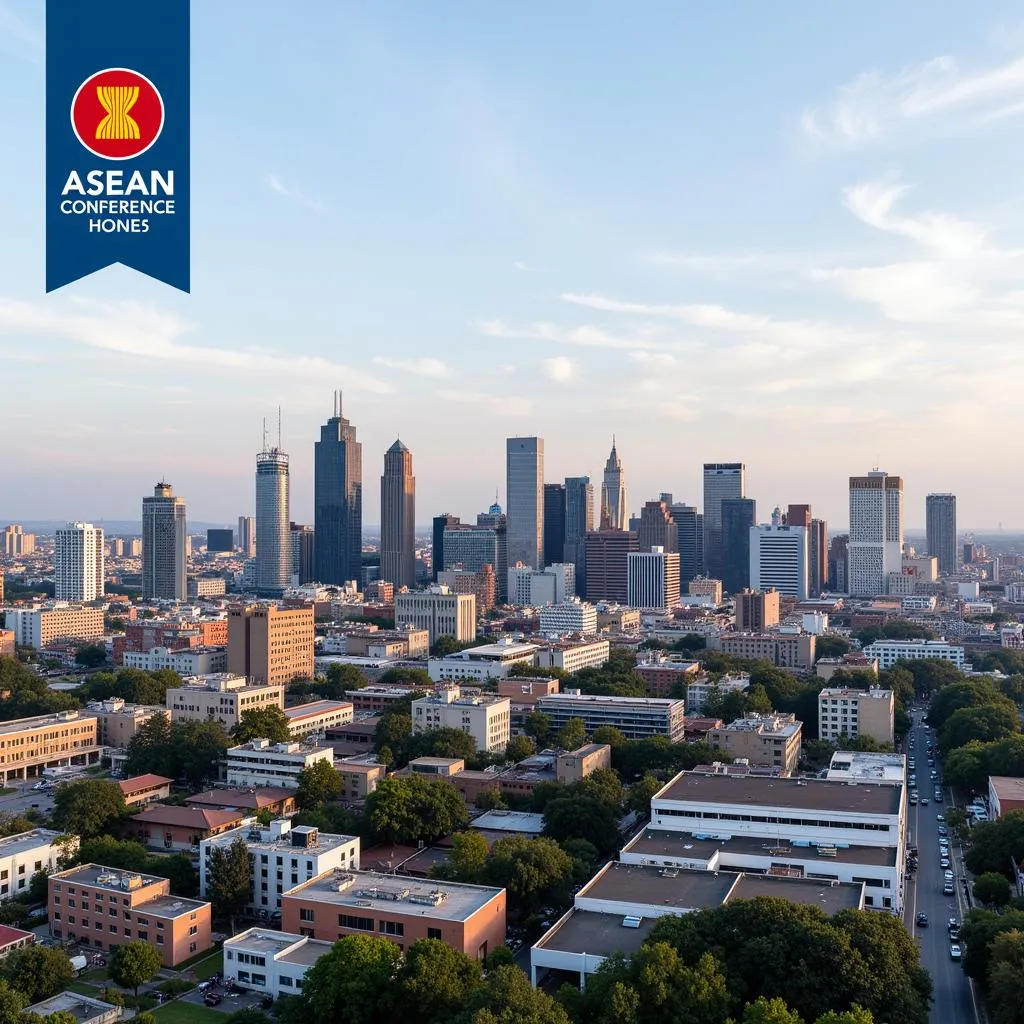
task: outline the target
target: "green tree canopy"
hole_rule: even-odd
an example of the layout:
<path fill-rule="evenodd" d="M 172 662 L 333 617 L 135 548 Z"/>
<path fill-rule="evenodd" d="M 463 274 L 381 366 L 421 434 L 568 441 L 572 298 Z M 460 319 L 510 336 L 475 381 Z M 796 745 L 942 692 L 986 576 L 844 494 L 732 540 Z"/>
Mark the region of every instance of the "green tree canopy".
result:
<path fill-rule="evenodd" d="M 15 950 L 2 961 L 3 976 L 9 984 L 25 995 L 31 1004 L 48 998 L 63 990 L 74 977 L 74 971 L 67 955 L 62 950 L 36 945 Z"/>
<path fill-rule="evenodd" d="M 240 744 L 261 738 L 266 739 L 273 743 L 283 743 L 289 741 L 290 737 L 289 719 L 281 708 L 273 705 L 268 705 L 263 707 L 248 709 L 242 712 L 240 719 L 231 732 L 231 737 L 234 742 Z"/>
<path fill-rule="evenodd" d="M 560 842 L 571 839 L 584 839 L 590 842 L 602 853 L 611 853 L 619 843 L 618 814 L 608 804 L 590 796 L 572 795 L 552 800 L 544 810 L 545 820 L 544 835 Z"/>
<path fill-rule="evenodd" d="M 1002 815 L 998 820 L 980 823 L 971 829 L 971 844 L 965 855 L 965 864 L 975 876 L 994 871 L 1008 876 L 1013 862 L 1019 864 L 1024 860 L 1024 810 L 1015 810 Z"/>
<path fill-rule="evenodd" d="M 987 975 L 988 989 L 988 1006 L 993 1024 L 1019 1024 L 1024 1003 L 1024 932 L 1016 929 L 1010 929 L 995 936 L 989 947 L 990 962 Z"/>
<path fill-rule="evenodd" d="M 657 777 L 651 774 L 646 774 L 629 787 L 627 798 L 627 805 L 629 809 L 643 815 L 650 816 L 651 800 L 664 785 Z"/>
<path fill-rule="evenodd" d="M 234 918 L 244 910 L 251 900 L 253 869 L 250 863 L 248 849 L 244 838 L 238 837 L 227 847 L 220 845 L 214 846 L 210 853 L 207 878 L 207 894 L 212 904 L 213 911 L 218 917 L 230 919 L 234 933 Z"/>
<path fill-rule="evenodd" d="M 499 966 L 488 975 L 484 986 L 476 991 L 468 1000 L 466 1011 L 455 1019 L 456 1024 L 572 1024 L 563 1008 L 550 996 L 541 990 L 533 987 L 524 972 L 513 966 Z"/>
<path fill-rule="evenodd" d="M 1020 714 L 1014 703 L 1000 694 L 1000 703 L 960 709 L 953 713 L 939 731 L 939 739 L 943 750 L 950 751 L 972 741 L 991 742 L 1000 740 L 1020 732 Z"/>
<path fill-rule="evenodd" d="M 107 659 L 106 647 L 102 644 L 88 644 L 81 647 L 76 651 L 75 659 L 76 664 L 86 668 L 97 668 L 105 663 Z"/>
<path fill-rule="evenodd" d="M 573 881 L 573 860 L 555 841 L 549 838 L 528 839 L 519 835 L 497 840 L 492 847 L 483 868 L 481 880 L 486 884 L 502 887 L 507 890 L 510 911 L 525 916 L 548 903 L 560 904 L 565 902 Z"/>
<path fill-rule="evenodd" d="M 577 718 L 571 718 L 562 729 L 557 732 L 555 739 L 556 745 L 562 750 L 573 751 L 586 744 L 587 736 L 584 720 Z"/>
<path fill-rule="evenodd" d="M 1010 883 L 1004 875 L 996 872 L 985 872 L 978 876 L 973 882 L 973 894 L 975 899 L 984 906 L 995 908 L 1005 907 L 1010 901 L 1013 894 Z"/>
<path fill-rule="evenodd" d="M 400 1002 L 397 1019 L 410 1024 L 430 1024 L 452 1020 L 483 986 L 483 972 L 479 962 L 435 939 L 423 939 L 412 943 L 397 974 L 397 987 Z"/>
<path fill-rule="evenodd" d="M 397 945 L 386 939 L 368 936 L 350 936 L 337 941 L 329 952 L 319 958 L 307 973 L 303 987 L 304 1019 L 313 1024 L 333 1024 L 343 1021 L 347 1024 L 395 1024 L 398 999 L 395 984 L 403 955 Z"/>
<path fill-rule="evenodd" d="M 430 842 L 465 827 L 468 821 L 468 815 L 462 799 L 452 785 L 444 779 L 410 775 L 382 779 L 366 800 L 366 818 L 374 834 L 386 842 Z"/>
<path fill-rule="evenodd" d="M 517 762 L 529 757 L 536 752 L 536 746 L 531 737 L 524 735 L 512 737 L 507 744 L 505 754 L 506 759 Z"/>
<path fill-rule="evenodd" d="M 789 1009 L 784 1000 L 777 997 L 769 1000 L 764 997 L 760 997 L 752 1003 L 748 1003 L 744 1009 L 742 1024 L 803 1024 L 801 1017 Z"/>
<path fill-rule="evenodd" d="M 310 809 L 337 798 L 341 791 L 341 777 L 330 760 L 319 760 L 299 772 L 297 779 L 298 785 L 296 797 L 300 807 L 304 809 Z"/>
<path fill-rule="evenodd" d="M 57 828 L 63 831 L 76 834 L 83 838 L 90 838 L 105 832 L 122 818 L 126 812 L 124 797 L 117 783 L 102 779 L 82 779 L 60 785 L 56 790 L 52 818 Z"/>
<path fill-rule="evenodd" d="M 616 727 L 607 725 L 596 727 L 592 735 L 592 740 L 594 743 L 607 744 L 613 748 L 621 746 L 626 743 L 626 738 L 622 731 Z"/>
<path fill-rule="evenodd" d="M 195 791 L 206 781 L 217 777 L 220 766 L 230 742 L 229 735 L 219 722 L 211 719 L 200 721 L 183 720 L 172 723 L 162 716 L 155 716 L 139 729 L 128 745 L 126 771 L 131 776 L 149 773 L 159 774 L 174 779 L 183 778 Z"/>
<path fill-rule="evenodd" d="M 550 717 L 542 712 L 534 711 L 527 716 L 525 722 L 525 729 L 528 734 L 534 737 L 539 746 L 545 746 L 551 734 L 552 724 Z"/>
<path fill-rule="evenodd" d="M 139 987 L 153 978 L 162 966 L 160 953 L 156 948 L 141 940 L 132 940 L 116 946 L 110 955 L 107 968 L 109 976 L 119 985 L 126 988 L 132 988 L 137 998 Z"/>
<path fill-rule="evenodd" d="M 466 831 L 454 834 L 452 842 L 452 852 L 448 863 L 440 865 L 432 873 L 437 877 L 461 882 L 474 883 L 478 881 L 489 852 L 487 841 L 479 832 Z"/>

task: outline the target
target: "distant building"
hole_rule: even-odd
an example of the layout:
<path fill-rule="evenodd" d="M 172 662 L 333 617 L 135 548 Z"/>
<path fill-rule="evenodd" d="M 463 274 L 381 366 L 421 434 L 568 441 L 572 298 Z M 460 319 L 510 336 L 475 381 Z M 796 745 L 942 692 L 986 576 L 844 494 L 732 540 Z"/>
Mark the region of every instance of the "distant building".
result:
<path fill-rule="evenodd" d="M 601 491 L 598 530 L 603 531 L 625 531 L 627 526 L 627 502 L 625 478 L 622 463 L 617 452 L 615 441 L 613 436 L 613 444 L 604 468 Z"/>
<path fill-rule="evenodd" d="M 703 519 L 704 543 L 703 548 L 705 570 L 710 577 L 721 578 L 724 565 L 724 541 L 722 515 L 722 504 L 725 499 L 745 498 L 745 466 L 741 463 L 705 463 L 703 469 L 704 514 Z"/>
<path fill-rule="evenodd" d="M 687 591 L 690 597 L 708 597 L 712 605 L 716 607 L 722 605 L 723 595 L 723 581 L 719 579 L 699 577 L 690 581 L 687 586 Z"/>
<path fill-rule="evenodd" d="M 39 649 L 58 639 L 96 639 L 104 636 L 104 614 L 101 608 L 58 603 L 47 607 L 40 606 L 11 608 L 4 609 L 7 629 L 14 632 L 17 645 Z"/>
<path fill-rule="evenodd" d="M 947 494 L 929 494 L 926 498 L 926 522 L 927 538 L 926 542 L 929 555 L 938 557 L 939 570 L 944 576 L 957 572 L 957 534 L 956 495 Z"/>
<path fill-rule="evenodd" d="M 187 598 L 186 507 L 184 498 L 174 496 L 171 485 L 161 482 L 155 485 L 153 495 L 142 500 L 142 600 L 164 600 L 183 601 Z"/>
<path fill-rule="evenodd" d="M 506 440 L 508 564 L 514 566 L 518 561 L 538 569 L 544 564 L 543 536 L 544 500 L 544 440 L 538 437 L 511 437 Z"/>
<path fill-rule="evenodd" d="M 887 670 L 901 660 L 939 659 L 953 663 L 958 669 L 962 669 L 965 663 L 965 651 L 964 646 L 953 644 L 945 640 L 894 640 L 880 639 L 863 648 L 863 654 L 869 658 L 877 659 L 880 670 Z"/>
<path fill-rule="evenodd" d="M 320 437 L 314 446 L 315 578 L 323 585 L 342 585 L 352 580 L 362 582 L 362 445 L 357 439 L 356 427 L 342 415 L 340 395 L 335 392 L 333 414 L 321 428 Z"/>
<path fill-rule="evenodd" d="M 228 613 L 228 672 L 246 676 L 254 683 L 265 685 L 286 685 L 297 678 L 312 679 L 314 667 L 314 611 L 312 605 L 298 608 L 282 608 L 264 604 L 232 607 Z"/>
<path fill-rule="evenodd" d="M 566 489 L 564 484 L 550 484 L 544 483 L 543 526 L 543 544 L 544 558 L 546 562 L 562 562 L 565 545 L 566 523 Z"/>
<path fill-rule="evenodd" d="M 561 561 L 574 564 L 577 593 L 585 593 L 586 580 L 584 540 L 586 534 L 594 529 L 594 488 L 588 476 L 581 477 L 567 477 L 564 484 L 565 498 L 565 530 L 563 550 Z M 553 561 L 558 557 L 556 553 L 546 551 L 546 556 Z"/>
<path fill-rule="evenodd" d="M 867 476 L 850 478 L 850 534 L 848 550 L 849 568 L 849 594 L 856 596 L 872 597 L 885 593 L 888 574 L 900 571 L 904 537 L 903 478 L 890 476 L 884 471 L 873 470 Z"/>
<path fill-rule="evenodd" d="M 315 533 L 313 527 L 295 522 L 290 522 L 289 526 L 291 581 L 294 585 L 301 586 L 315 581 Z"/>
<path fill-rule="evenodd" d="M 456 728 L 470 735 L 480 751 L 504 751 L 510 737 L 510 702 L 508 698 L 488 695 L 462 697 L 459 686 L 446 686 L 435 694 L 412 701 L 412 730 L 414 735 L 440 728 Z"/>
<path fill-rule="evenodd" d="M 598 632 L 598 615 L 596 607 L 577 598 L 547 605 L 540 609 L 540 633 L 547 635 L 561 635 L 570 634 L 593 635 Z"/>
<path fill-rule="evenodd" d="M 750 542 L 750 588 L 762 592 L 772 589 L 803 602 L 809 597 L 809 556 L 808 533 L 807 528 L 784 525 L 766 524 L 751 527 L 749 532 Z"/>
<path fill-rule="evenodd" d="M 795 633 L 757 633 L 738 632 L 722 634 L 715 642 L 722 653 L 736 657 L 768 660 L 780 667 L 808 671 L 813 667 L 816 639 L 814 634 L 801 632 Z"/>
<path fill-rule="evenodd" d="M 570 674 L 589 668 L 597 668 L 607 663 L 610 655 L 610 643 L 604 639 L 591 638 L 582 640 L 566 639 L 541 645 L 536 653 L 536 663 L 539 668 L 556 668 Z"/>
<path fill-rule="evenodd" d="M 256 547 L 255 520 L 254 516 L 238 516 L 238 545 L 243 556 L 248 559 L 255 558 Z"/>
<path fill-rule="evenodd" d="M 649 609 L 668 609 L 678 605 L 679 586 L 679 553 L 665 551 L 657 546 L 646 552 L 629 552 L 627 560 L 627 603 L 634 608 Z"/>
<path fill-rule="evenodd" d="M 732 595 L 752 585 L 750 573 L 751 569 L 750 553 L 751 543 L 751 531 L 756 525 L 756 503 L 753 498 L 724 498 L 721 503 L 722 536 L 723 544 L 722 578 L 723 588 Z"/>
<path fill-rule="evenodd" d="M 320 735 L 330 728 L 337 726 L 350 724 L 354 718 L 353 705 L 347 701 L 319 700 L 285 708 L 285 714 L 288 720 L 290 738 L 300 740 L 312 735 Z"/>
<path fill-rule="evenodd" d="M 683 655 L 674 655 L 653 651 L 636 664 L 634 671 L 644 681 L 646 694 L 656 697 L 667 697 L 677 685 L 684 685 L 700 671 L 700 663 L 687 658 Z"/>
<path fill-rule="evenodd" d="M 638 548 L 640 552 L 649 552 L 658 549 L 668 552 L 678 553 L 678 531 L 668 504 L 664 500 L 652 501 L 645 502 L 641 509 L 637 532 Z"/>
<path fill-rule="evenodd" d="M 13 524 L 7 526 L 0 534 L 0 554 L 10 557 L 23 557 L 33 554 L 35 550 L 35 534 L 25 533 L 20 525 Z"/>
<path fill-rule="evenodd" d="M 664 735 L 671 742 L 682 742 L 684 735 L 684 704 L 682 700 L 584 695 L 575 689 L 538 698 L 536 709 L 550 718 L 553 731 L 558 731 L 574 718 L 582 719 L 589 735 L 602 724 L 616 727 L 629 739 L 641 739 Z"/>
<path fill-rule="evenodd" d="M 256 544 L 255 564 L 257 592 L 263 596 L 280 597 L 291 583 L 291 551 L 289 521 L 290 481 L 289 456 L 277 447 L 267 448 L 264 437 L 264 449 L 256 456 L 256 514 L 255 518 Z"/>
<path fill-rule="evenodd" d="M 54 558 L 55 588 L 56 601 L 90 602 L 102 597 L 105 593 L 104 554 L 104 537 L 102 528 L 96 527 L 89 523 L 76 522 L 57 529 Z"/>
<path fill-rule="evenodd" d="M 763 632 L 778 624 L 780 620 L 780 611 L 779 592 L 773 589 L 763 592 L 744 589 L 735 595 L 735 622 L 737 631 Z"/>
<path fill-rule="evenodd" d="M 243 788 L 269 786 L 291 789 L 298 788 L 298 774 L 321 760 L 333 765 L 334 752 L 331 747 L 306 746 L 298 742 L 271 744 L 267 739 L 259 739 L 227 749 L 227 780 L 229 785 Z"/>
<path fill-rule="evenodd" d="M 207 540 L 206 547 L 208 553 L 231 553 L 234 549 L 234 532 L 230 529 L 211 528 L 207 530 Z"/>
<path fill-rule="evenodd" d="M 735 676 L 725 676 L 716 680 L 706 679 L 695 680 L 687 685 L 686 692 L 686 704 L 688 716 L 699 716 L 703 714 L 708 697 L 714 694 L 722 694 L 745 691 L 749 688 L 750 682 L 749 675 L 744 674 Z"/>
<path fill-rule="evenodd" d="M 381 578 L 390 581 L 398 587 L 414 587 L 416 582 L 415 569 L 415 479 L 413 472 L 411 452 L 399 439 L 385 452 L 384 473 L 381 479 Z"/>
<path fill-rule="evenodd" d="M 585 534 L 584 542 L 586 569 L 586 582 L 585 597 L 589 602 L 612 601 L 627 605 L 629 596 L 628 587 L 628 555 L 638 550 L 636 533 L 620 530 L 601 530 Z"/>
<path fill-rule="evenodd" d="M 820 691 L 818 699 L 819 739 L 835 742 L 843 734 L 853 741 L 866 735 L 880 744 L 892 744 L 894 740 L 894 691 L 875 687 L 867 689 L 827 688 Z"/>
<path fill-rule="evenodd" d="M 168 687 L 165 699 L 173 721 L 187 720 L 198 721 L 217 720 L 229 731 L 240 722 L 245 711 L 274 707 L 283 708 L 284 687 L 280 685 L 266 685 L 249 682 L 245 676 L 224 673 L 183 679 L 181 687 Z"/>
<path fill-rule="evenodd" d="M 802 723 L 796 720 L 794 715 L 773 712 L 766 714 L 751 714 L 735 720 L 725 727 L 710 730 L 706 737 L 712 749 L 729 755 L 735 759 L 745 759 L 752 765 L 761 765 L 780 768 L 783 772 L 790 773 L 795 772 L 799 757 L 802 734 Z"/>
<path fill-rule="evenodd" d="M 472 594 L 456 594 L 441 586 L 433 586 L 428 591 L 395 595 L 395 621 L 398 626 L 410 625 L 428 631 L 430 644 L 434 645 L 441 636 L 450 636 L 460 642 L 465 642 L 476 638 L 476 616 L 475 599 Z"/>

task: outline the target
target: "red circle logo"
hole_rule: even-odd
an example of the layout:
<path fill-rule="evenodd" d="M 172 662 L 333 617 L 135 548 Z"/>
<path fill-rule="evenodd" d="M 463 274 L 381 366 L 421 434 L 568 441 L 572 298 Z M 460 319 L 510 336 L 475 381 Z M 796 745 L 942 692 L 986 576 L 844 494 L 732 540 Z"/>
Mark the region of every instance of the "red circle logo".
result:
<path fill-rule="evenodd" d="M 100 71 L 87 78 L 76 91 L 71 107 L 71 122 L 77 138 L 85 148 L 97 156 L 111 160 L 124 160 L 139 156 L 151 147 L 160 136 L 164 123 L 164 107 L 161 95 L 154 84 L 140 73 L 124 68 L 112 68 Z"/>

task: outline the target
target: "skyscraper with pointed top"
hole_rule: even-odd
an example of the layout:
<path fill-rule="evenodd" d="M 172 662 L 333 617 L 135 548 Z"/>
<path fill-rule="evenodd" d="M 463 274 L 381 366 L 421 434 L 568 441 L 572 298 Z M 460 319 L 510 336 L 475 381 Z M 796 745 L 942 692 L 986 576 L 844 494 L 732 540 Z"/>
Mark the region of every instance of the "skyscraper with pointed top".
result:
<path fill-rule="evenodd" d="M 627 504 L 625 480 L 622 463 L 618 455 L 614 436 L 610 454 L 605 465 L 601 491 L 600 530 L 625 530 L 627 523 Z"/>
<path fill-rule="evenodd" d="M 399 439 L 385 453 L 383 475 L 381 479 L 381 579 L 389 581 L 397 588 L 401 586 L 412 588 L 415 583 L 415 479 L 413 472 L 411 452 Z"/>
<path fill-rule="evenodd" d="M 289 509 L 290 493 L 289 456 L 280 449 L 280 418 L 278 444 L 273 447 L 268 447 L 264 420 L 263 450 L 256 457 L 256 500 L 255 504 L 256 546 L 256 577 L 258 594 L 265 596 L 281 596 L 291 581 L 291 546 Z"/>
<path fill-rule="evenodd" d="M 355 427 L 341 414 L 341 392 L 334 392 L 334 414 L 321 429 L 320 440 L 315 443 L 314 462 L 314 514 L 316 577 L 318 583 L 340 585 L 350 580 L 362 581 L 362 477 L 361 444 L 357 441 Z"/>

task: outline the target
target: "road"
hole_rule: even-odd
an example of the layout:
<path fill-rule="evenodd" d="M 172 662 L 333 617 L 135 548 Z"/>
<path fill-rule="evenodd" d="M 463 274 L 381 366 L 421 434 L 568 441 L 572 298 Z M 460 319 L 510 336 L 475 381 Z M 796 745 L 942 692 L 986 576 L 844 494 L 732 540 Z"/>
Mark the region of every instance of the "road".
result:
<path fill-rule="evenodd" d="M 927 729 L 921 725 L 919 712 L 910 734 L 914 739 L 914 748 L 907 753 L 915 759 L 919 795 L 930 800 L 927 806 L 917 805 L 908 809 L 908 842 L 919 848 L 919 866 L 908 887 L 904 911 L 906 926 L 919 945 L 922 965 L 931 973 L 934 988 L 931 1018 L 933 1024 L 979 1024 L 978 1008 L 973 988 L 960 963 L 950 959 L 947 923 L 950 916 L 962 920 L 969 907 L 962 883 L 965 873 L 959 844 L 951 840 L 952 866 L 955 876 L 955 895 L 943 895 L 944 870 L 940 865 L 937 815 L 952 805 L 952 793 L 946 788 L 943 803 L 937 805 L 932 798 L 935 787 L 929 780 L 930 769 L 927 762 Z M 916 916 L 920 911 L 928 915 L 928 927 L 916 927 Z"/>
<path fill-rule="evenodd" d="M 13 781 L 6 787 L 16 791 L 0 797 L 0 813 L 9 814 L 23 814 L 34 805 L 38 805 L 37 809 L 46 816 L 52 811 L 53 803 L 53 791 L 33 790 L 33 786 L 39 779 L 32 779 L 27 782 Z"/>

